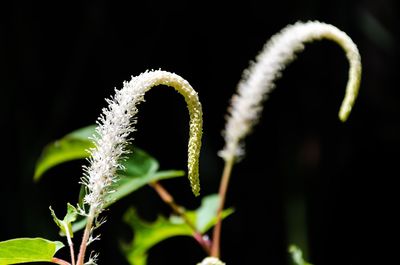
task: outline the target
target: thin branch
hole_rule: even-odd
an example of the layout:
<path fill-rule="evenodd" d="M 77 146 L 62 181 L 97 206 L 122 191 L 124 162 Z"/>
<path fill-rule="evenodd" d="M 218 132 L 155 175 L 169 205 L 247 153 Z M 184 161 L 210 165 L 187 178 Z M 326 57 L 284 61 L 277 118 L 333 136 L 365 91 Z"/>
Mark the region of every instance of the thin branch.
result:
<path fill-rule="evenodd" d="M 220 254 L 220 241 L 221 235 L 222 217 L 222 213 L 224 206 L 228 187 L 232 169 L 233 167 L 234 161 L 233 159 L 225 161 L 225 164 L 221 181 L 219 189 L 219 205 L 217 213 L 217 221 L 215 226 L 213 230 L 212 244 L 211 251 L 211 256 L 219 258 Z"/>
<path fill-rule="evenodd" d="M 61 265 L 71 265 L 70 263 L 64 260 L 53 257 L 51 261 L 53 263 Z"/>
<path fill-rule="evenodd" d="M 193 235 L 194 239 L 198 242 L 208 255 L 209 253 L 210 255 L 210 242 L 203 237 L 202 233 L 198 231 L 195 225 L 189 217 L 187 216 L 185 211 L 183 207 L 179 206 L 174 200 L 173 196 L 158 182 L 153 182 L 149 184 L 157 193 L 162 200 L 172 209 L 175 214 L 179 215 L 185 222 L 193 231 Z"/>

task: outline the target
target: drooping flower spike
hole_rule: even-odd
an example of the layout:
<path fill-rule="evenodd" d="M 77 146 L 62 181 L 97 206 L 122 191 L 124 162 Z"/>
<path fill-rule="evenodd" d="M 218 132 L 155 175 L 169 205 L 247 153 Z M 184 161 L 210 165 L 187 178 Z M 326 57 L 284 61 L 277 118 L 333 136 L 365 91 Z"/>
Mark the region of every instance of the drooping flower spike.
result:
<path fill-rule="evenodd" d="M 103 208 L 105 195 L 110 191 L 109 188 L 115 179 L 115 173 L 120 167 L 119 159 L 123 154 L 127 153 L 126 147 L 130 141 L 129 136 L 131 132 L 136 131 L 133 126 L 136 122 L 135 116 L 138 112 L 137 105 L 144 100 L 144 94 L 153 87 L 160 85 L 165 85 L 175 88 L 178 92 L 184 96 L 190 114 L 188 154 L 188 176 L 194 194 L 198 196 L 200 188 L 199 181 L 198 165 L 202 133 L 202 108 L 197 94 L 187 81 L 175 74 L 168 72 L 159 70 L 157 71 L 149 71 L 132 78 L 130 82 L 124 82 L 122 90 L 116 90 L 115 96 L 107 100 L 108 108 L 104 108 L 103 112 L 98 121 L 98 126 L 96 130 L 97 135 L 93 136 L 95 147 L 90 150 L 91 155 L 90 164 L 85 170 L 85 175 L 82 180 L 89 191 L 84 200 L 96 213 L 100 213 Z"/>
<path fill-rule="evenodd" d="M 237 94 L 233 96 L 230 107 L 228 111 L 227 123 L 223 133 L 225 140 L 225 146 L 218 154 L 226 161 L 238 159 L 244 153 L 243 144 L 243 140 L 252 130 L 259 120 L 262 109 L 262 103 L 268 98 L 269 94 L 275 87 L 274 81 L 281 76 L 283 69 L 295 59 L 297 53 L 304 49 L 304 44 L 318 40 L 325 39 L 332 40 L 342 47 L 345 52 L 350 65 L 349 72 L 349 77 L 346 89 L 346 93 L 339 112 L 339 117 L 342 122 L 346 121 L 357 97 L 361 78 L 361 61 L 359 52 L 357 47 L 348 35 L 334 26 L 316 21 L 306 22 L 307 23 L 298 22 L 293 25 L 289 25 L 270 39 L 256 58 L 255 62 L 251 63 L 249 68 L 243 72 L 242 78 L 237 87 Z"/>
<path fill-rule="evenodd" d="M 85 174 L 81 182 L 86 186 L 87 194 L 84 198 L 85 209 L 81 209 L 87 217 L 87 224 L 83 241 L 90 242 L 92 235 L 92 223 L 96 228 L 96 221 L 99 214 L 103 211 L 107 194 L 113 191 L 111 187 L 116 180 L 116 171 L 121 167 L 120 160 L 121 156 L 127 153 L 127 146 L 130 141 L 129 134 L 136 130 L 133 125 L 136 123 L 137 105 L 144 100 L 144 94 L 153 87 L 160 85 L 164 85 L 175 88 L 185 99 L 189 112 L 190 119 L 189 126 L 188 161 L 188 175 L 193 193 L 197 196 L 200 190 L 198 166 L 202 134 L 202 107 L 195 91 L 186 80 L 179 76 L 169 72 L 159 70 L 157 71 L 149 71 L 132 78 L 130 82 L 124 82 L 123 88 L 115 91 L 115 96 L 107 100 L 108 107 L 104 109 L 97 123 L 96 133 L 93 137 L 93 142 L 95 147 L 90 150 L 91 155 L 89 166 L 85 168 Z M 81 244 L 81 250 L 77 265 L 82 265 L 85 253 L 86 243 Z"/>

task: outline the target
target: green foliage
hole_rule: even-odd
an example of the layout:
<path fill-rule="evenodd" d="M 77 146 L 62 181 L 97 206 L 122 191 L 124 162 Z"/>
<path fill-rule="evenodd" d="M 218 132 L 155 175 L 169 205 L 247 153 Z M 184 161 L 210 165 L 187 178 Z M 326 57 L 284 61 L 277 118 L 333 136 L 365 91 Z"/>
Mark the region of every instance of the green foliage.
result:
<path fill-rule="evenodd" d="M 140 219 L 133 208 L 129 208 L 124 217 L 125 222 L 131 226 L 135 233 L 133 242 L 129 245 L 124 245 L 123 248 L 127 258 L 132 265 L 146 265 L 147 251 L 156 244 L 168 238 L 176 236 L 191 236 L 192 232 L 191 228 L 175 218 L 166 219 L 160 215 L 154 223 L 148 223 Z"/>
<path fill-rule="evenodd" d="M 155 222 L 151 223 L 144 221 L 139 217 L 134 209 L 130 207 L 124 216 L 124 221 L 131 226 L 134 232 L 134 238 L 132 242 L 128 244 L 123 244 L 123 248 L 128 261 L 133 265 L 146 265 L 147 253 L 151 247 L 166 239 L 177 236 L 193 236 L 194 232 L 182 218 L 174 215 L 168 218 L 159 215 Z M 218 199 L 218 195 L 210 195 L 204 198 L 203 198 L 201 206 L 196 210 L 192 211 L 186 211 L 187 216 L 195 226 L 197 231 L 202 234 L 208 231 L 216 222 L 216 214 L 219 200 Z M 233 209 L 226 209 L 223 213 L 223 219 L 233 213 Z"/>
<path fill-rule="evenodd" d="M 289 250 L 290 255 L 291 253 L 292 260 L 295 265 L 313 265 L 304 260 L 302 251 L 301 250 L 298 246 L 294 245 L 290 245 Z"/>
<path fill-rule="evenodd" d="M 108 207 L 117 201 L 146 185 L 152 182 L 166 179 L 184 176 L 184 171 L 178 170 L 174 170 L 158 171 L 159 167 L 157 160 L 144 151 L 137 147 L 131 148 L 131 152 L 122 163 L 124 170 L 118 171 L 118 181 L 112 187 L 114 192 L 108 195 L 106 199 L 107 202 L 105 206 Z M 72 160 L 81 159 L 89 157 L 88 148 L 92 148 L 93 144 L 89 138 L 95 134 L 95 126 L 91 125 L 74 131 L 70 133 L 58 140 L 47 145 L 43 151 L 41 156 L 36 165 L 35 171 L 34 180 L 38 181 L 46 171 L 58 165 Z M 76 222 L 71 225 L 76 219 L 76 215 L 74 220 L 69 222 L 67 227 L 71 227 L 70 234 L 73 235 L 73 232 L 79 231 L 85 227 L 86 222 L 86 218 L 81 218 Z M 60 229 L 60 234 L 65 235 L 65 229 L 64 224 L 65 220 L 59 220 L 51 209 L 53 218 Z M 86 191 L 82 188 L 79 198 L 79 205 L 83 206 L 82 202 Z M 69 204 L 68 210 L 73 206 Z"/>
<path fill-rule="evenodd" d="M 35 166 L 34 179 L 35 181 L 39 181 L 43 174 L 50 169 L 59 164 L 73 160 L 85 158 L 89 156 L 88 149 L 93 147 L 93 143 L 87 138 L 92 137 L 95 132 L 95 126 L 93 125 L 91 126 L 85 127 L 77 130 L 70 133 L 58 140 L 48 144 L 44 149 L 40 157 Z"/>
<path fill-rule="evenodd" d="M 67 213 L 64 218 L 63 220 L 58 219 L 55 213 L 51 207 L 49 207 L 54 221 L 60 229 L 60 235 L 63 236 L 69 235 L 70 238 L 73 238 L 72 223 L 76 221 L 78 213 L 76 208 L 72 205 L 68 203 L 67 206 Z"/>
<path fill-rule="evenodd" d="M 133 150 L 131 155 L 122 163 L 125 169 L 125 170 L 118 172 L 119 178 L 112 188 L 116 191 L 109 194 L 106 200 L 107 202 L 106 207 L 107 207 L 118 200 L 146 185 L 156 181 L 184 176 L 184 171 L 176 170 L 158 171 L 159 165 L 156 159 L 155 159 L 144 151 L 135 147 Z"/>
<path fill-rule="evenodd" d="M 158 171 L 137 176 L 133 175 L 119 175 L 119 181 L 114 184 L 113 189 L 116 191 L 108 195 L 106 207 L 108 207 L 119 200 L 135 191 L 144 186 L 152 182 L 160 180 L 173 178 L 180 177 L 184 176 L 184 172 L 179 170 L 169 170 L 165 171 Z M 80 230 L 84 228 L 86 223 L 86 218 L 84 218 L 72 224 L 72 231 L 75 232 Z M 85 193 L 81 191 L 80 200 L 80 205 Z M 135 155 L 133 155 L 131 160 L 134 160 Z M 136 147 L 135 152 L 139 150 Z"/>
<path fill-rule="evenodd" d="M 203 233 L 207 232 L 216 222 L 217 211 L 219 204 L 219 197 L 217 194 L 213 194 L 207 196 L 202 199 L 201 206 L 195 211 L 190 211 L 187 213 L 188 217 L 192 219 L 194 222 L 197 230 Z M 225 210 L 222 215 L 225 217 L 233 213 L 233 209 L 230 208 Z"/>
<path fill-rule="evenodd" d="M 118 181 L 112 185 L 114 192 L 109 194 L 106 199 L 106 203 L 105 207 L 108 207 L 117 201 L 146 185 L 156 181 L 184 176 L 184 171 L 178 170 L 174 170 L 158 171 L 159 167 L 157 160 L 141 149 L 135 147 L 126 159 L 122 164 L 125 169 L 118 172 Z M 82 207 L 82 202 L 85 195 L 84 189 L 80 194 L 79 203 Z"/>
<path fill-rule="evenodd" d="M 169 170 L 167 171 L 160 171 L 140 176 L 134 176 L 120 175 L 119 181 L 113 186 L 115 192 L 108 195 L 107 200 L 107 207 L 115 202 L 120 199 L 133 192 L 146 185 L 156 181 L 184 176 L 184 172 L 179 170 Z"/>
<path fill-rule="evenodd" d="M 132 264 L 138 265 L 142 265 L 146 264 L 148 250 L 160 242 L 166 239 L 177 236 L 192 236 L 196 233 L 203 234 L 215 225 L 217 220 L 216 216 L 219 203 L 218 195 L 214 194 L 203 198 L 202 202 L 199 208 L 193 211 L 185 211 L 186 218 L 194 225 L 196 231 L 185 222 L 182 217 L 176 216 L 172 216 L 168 219 L 160 215 L 154 223 L 148 223 L 140 219 L 132 207 L 124 214 L 124 220 L 133 228 L 135 235 L 134 239 L 131 243 L 122 245 L 127 258 Z M 112 188 L 114 192 L 110 193 L 106 199 L 106 207 L 107 207 L 142 187 L 161 180 L 184 176 L 184 172 L 179 170 L 173 170 L 159 171 L 159 165 L 157 160 L 141 149 L 130 147 L 131 152 L 122 163 L 124 170 L 117 171 L 118 177 L 118 181 L 113 184 Z M 81 159 L 86 158 L 90 155 L 86 150 L 94 146 L 89 137 L 95 134 L 95 126 L 89 126 L 84 128 L 77 130 L 50 144 L 45 148 L 36 166 L 34 180 L 39 180 L 46 171 L 58 165 L 74 159 Z M 72 239 L 73 233 L 84 228 L 86 224 L 86 218 L 81 218 L 77 220 L 78 216 L 77 209 L 69 203 L 67 209 L 67 213 L 62 220 L 58 219 L 53 210 L 50 208 L 51 214 L 55 222 L 60 229 L 60 234 L 64 236 L 68 233 Z M 79 205 L 83 208 L 83 199 L 86 193 L 85 189 L 82 187 L 79 198 Z M 222 214 L 222 219 L 233 213 L 233 209 L 226 209 Z"/>
<path fill-rule="evenodd" d="M 108 207 L 119 200 L 148 184 L 156 181 L 184 176 L 184 171 L 178 170 L 157 171 L 159 167 L 158 161 L 144 151 L 138 148 L 134 148 L 132 152 L 123 163 L 125 170 L 118 171 L 118 181 L 114 184 L 112 188 L 114 192 L 109 194 L 106 199 L 106 203 L 105 207 Z M 84 228 L 87 220 L 84 218 L 72 225 L 72 231 L 75 232 Z M 82 202 L 86 192 L 82 189 L 80 194 L 79 203 L 82 207 L 83 206 Z"/>
<path fill-rule="evenodd" d="M 134 148 L 131 147 L 131 152 L 122 163 L 124 169 L 118 172 L 119 181 L 114 184 L 113 189 L 116 191 L 108 196 L 106 207 L 120 199 L 149 183 L 160 180 L 165 179 L 183 176 L 185 172 L 176 170 L 158 171 L 159 167 L 157 160 L 144 151 L 136 147 Z M 70 133 L 58 140 L 47 145 L 43 151 L 41 157 L 36 163 L 34 180 L 38 181 L 46 171 L 58 165 L 72 160 L 81 159 L 89 157 L 88 149 L 93 147 L 92 141 L 88 138 L 95 134 L 95 126 L 91 125 L 74 131 Z M 82 205 L 82 200 L 85 194 L 84 190 L 80 195 L 79 203 Z"/>
<path fill-rule="evenodd" d="M 56 252 L 64 246 L 62 242 L 56 241 L 51 241 L 41 238 L 19 238 L 0 242 L 0 265 L 17 264 L 21 263 L 34 262 L 50 262 Z"/>

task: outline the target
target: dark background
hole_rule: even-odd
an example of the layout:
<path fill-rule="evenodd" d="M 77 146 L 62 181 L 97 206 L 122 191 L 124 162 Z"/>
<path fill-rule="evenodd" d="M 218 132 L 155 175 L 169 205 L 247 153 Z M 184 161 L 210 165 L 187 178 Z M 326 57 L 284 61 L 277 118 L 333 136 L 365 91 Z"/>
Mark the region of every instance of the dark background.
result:
<path fill-rule="evenodd" d="M 180 4 L 168 1 L 53 1 L 49 3 L 38 1 L 9 1 L 0 4 L 0 70 L 2 153 L 0 183 L 0 240 L 36 236 L 59 240 L 48 210 L 50 204 L 58 212 L 64 212 L 66 202 L 76 203 L 82 162 L 71 162 L 49 171 L 40 183 L 32 183 L 34 164 L 46 144 L 75 129 L 94 123 L 114 88 L 121 88 L 123 81 L 148 69 L 161 69 L 177 73 L 189 81 L 198 92 L 204 108 L 204 136 L 200 167 L 203 195 L 217 192 L 223 164 L 217 153 L 224 145 L 220 133 L 224 126 L 224 117 L 229 100 L 243 71 L 268 39 L 286 25 L 297 21 L 318 20 L 332 24 L 348 33 L 359 47 L 363 63 L 363 76 L 358 100 L 348 122 L 344 125 L 338 121 L 337 114 L 347 80 L 348 65 L 343 52 L 336 44 L 324 41 L 307 45 L 306 50 L 285 71 L 270 99 L 265 106 L 261 122 L 246 142 L 246 158 L 234 168 L 227 203 L 237 210 L 223 225 L 222 256 L 226 264 L 288 264 L 287 245 L 293 242 L 303 245 L 312 264 L 386 264 L 398 260 L 398 221 L 393 217 L 398 210 L 397 186 L 400 139 L 398 71 L 398 10 L 396 1 L 318 1 L 314 0 L 294 1 L 231 1 L 225 4 L 219 2 L 187 1 Z M 146 94 L 146 101 L 140 107 L 135 143 L 159 159 L 162 169 L 185 169 L 188 117 L 184 101 L 173 89 L 157 88 Z M 150 188 L 145 188 L 110 208 L 108 222 L 101 228 L 102 240 L 93 247 L 100 252 L 100 264 L 127 264 L 118 250 L 119 239 L 129 239 L 132 235 L 120 219 L 129 204 L 138 207 L 141 214 L 150 220 L 158 213 L 169 212 Z M 175 238 L 157 245 L 150 253 L 149 264 L 195 264 L 205 256 L 191 238 Z M 186 179 L 166 181 L 165 186 L 175 195 L 178 202 L 189 208 L 198 207 L 200 200 L 192 197 Z"/>

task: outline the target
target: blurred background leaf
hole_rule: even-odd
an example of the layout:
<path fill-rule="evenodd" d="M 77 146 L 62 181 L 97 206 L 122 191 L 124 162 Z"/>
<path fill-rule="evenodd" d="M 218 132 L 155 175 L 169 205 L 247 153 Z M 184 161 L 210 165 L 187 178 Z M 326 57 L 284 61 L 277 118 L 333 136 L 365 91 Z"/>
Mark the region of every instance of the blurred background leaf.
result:
<path fill-rule="evenodd" d="M 130 208 L 124 215 L 124 221 L 132 228 L 134 235 L 132 242 L 128 243 L 123 243 L 122 247 L 126 257 L 132 265 L 143 265 L 147 264 L 148 251 L 157 244 L 166 239 L 178 236 L 192 236 L 194 232 L 184 221 L 182 218 L 172 215 L 169 219 L 162 216 L 158 216 L 157 220 L 151 223 L 142 220 L 138 215 L 134 208 Z M 199 232 L 203 234 L 216 224 L 216 216 L 218 204 L 218 195 L 214 194 L 203 197 L 201 206 L 196 210 L 186 212 L 187 216 L 192 220 Z M 222 218 L 225 218 L 234 212 L 231 208 L 223 211 Z M 175 251 L 178 258 L 179 256 L 179 248 Z M 195 242 L 193 240 L 193 247 L 198 247 Z"/>
<path fill-rule="evenodd" d="M 88 150 L 94 146 L 92 142 L 89 138 L 93 136 L 95 132 L 95 126 L 92 125 L 87 127 L 81 128 L 70 133 L 60 139 L 50 143 L 44 148 L 40 157 L 37 162 L 35 167 L 34 180 L 38 182 L 44 173 L 53 167 L 66 162 L 73 160 L 87 158 L 89 155 Z"/>

